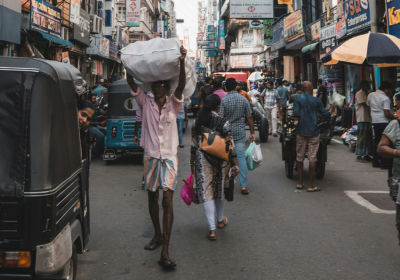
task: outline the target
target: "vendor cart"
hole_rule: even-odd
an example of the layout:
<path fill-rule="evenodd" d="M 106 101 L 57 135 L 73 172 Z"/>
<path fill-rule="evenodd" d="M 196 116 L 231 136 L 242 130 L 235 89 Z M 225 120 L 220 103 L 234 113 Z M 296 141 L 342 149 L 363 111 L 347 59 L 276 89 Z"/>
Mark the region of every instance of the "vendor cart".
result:
<path fill-rule="evenodd" d="M 293 111 L 293 107 L 288 107 L 286 114 L 286 120 L 282 127 L 281 140 L 282 156 L 282 160 L 285 161 L 285 170 L 287 178 L 293 178 L 294 162 L 296 159 L 296 128 L 298 120 L 294 115 Z M 330 119 L 319 117 L 318 120 L 318 126 L 320 133 L 320 143 L 317 155 L 316 176 L 319 180 L 323 178 L 325 173 L 325 165 L 327 161 L 327 146 L 333 136 L 333 130 L 330 128 L 335 125 L 336 116 L 334 116 Z"/>

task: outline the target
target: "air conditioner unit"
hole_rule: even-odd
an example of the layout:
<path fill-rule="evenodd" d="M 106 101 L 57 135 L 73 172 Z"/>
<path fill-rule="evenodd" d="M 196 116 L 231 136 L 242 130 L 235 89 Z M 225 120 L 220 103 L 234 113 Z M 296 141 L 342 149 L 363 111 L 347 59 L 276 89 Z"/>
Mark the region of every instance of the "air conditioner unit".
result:
<path fill-rule="evenodd" d="M 61 27 L 61 39 L 66 40 L 68 41 L 69 39 L 69 29 L 65 27 Z"/>
<path fill-rule="evenodd" d="M 99 29 L 98 28 L 98 21 L 101 19 L 96 15 L 90 15 L 91 24 L 90 25 L 90 29 L 91 33 L 100 33 Z"/>
<path fill-rule="evenodd" d="M 102 33 L 103 32 L 102 27 L 103 29 L 103 19 L 99 17 L 98 16 L 98 20 L 97 24 L 98 24 L 97 30 L 98 28 L 98 33 Z"/>

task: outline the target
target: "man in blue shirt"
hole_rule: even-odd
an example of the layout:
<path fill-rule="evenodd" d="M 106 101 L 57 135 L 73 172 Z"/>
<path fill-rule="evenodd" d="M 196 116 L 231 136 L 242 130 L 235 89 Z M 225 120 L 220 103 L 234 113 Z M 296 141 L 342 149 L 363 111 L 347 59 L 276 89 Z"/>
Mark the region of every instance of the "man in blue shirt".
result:
<path fill-rule="evenodd" d="M 278 85 L 277 91 L 281 101 L 281 107 L 279 111 L 279 117 L 282 125 L 285 121 L 284 119 L 283 121 L 283 116 L 286 116 L 286 112 L 287 102 L 289 97 L 288 90 L 283 85 L 283 80 L 279 80 L 277 81 Z"/>
<path fill-rule="evenodd" d="M 97 95 L 101 94 L 102 90 L 103 92 L 104 87 L 102 85 L 104 81 L 105 80 L 100 79 L 102 80 L 96 82 L 96 86 L 93 90 L 93 94 Z"/>
<path fill-rule="evenodd" d="M 296 151 L 297 157 L 296 157 L 299 180 L 296 189 L 304 189 L 303 180 L 303 163 L 306 152 L 309 160 L 309 184 L 307 192 L 313 192 L 320 191 L 321 189 L 313 186 L 313 180 L 316 167 L 317 158 L 317 154 L 319 146 L 319 134 L 317 114 L 319 112 L 323 117 L 330 118 L 330 113 L 325 109 L 321 100 L 313 96 L 313 88 L 311 82 L 305 81 L 302 85 L 303 94 L 295 99 L 294 104 L 294 115 L 300 118 L 296 130 L 297 135 L 296 144 Z"/>

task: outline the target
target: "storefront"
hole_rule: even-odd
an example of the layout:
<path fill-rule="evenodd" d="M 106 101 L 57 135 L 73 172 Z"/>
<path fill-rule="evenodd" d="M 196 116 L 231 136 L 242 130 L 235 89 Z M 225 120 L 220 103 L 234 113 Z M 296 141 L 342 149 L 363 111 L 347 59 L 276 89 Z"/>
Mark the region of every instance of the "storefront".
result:
<path fill-rule="evenodd" d="M 109 57 L 110 51 L 110 41 L 106 38 L 100 34 L 90 35 L 90 44 L 87 49 L 87 53 L 88 57 L 87 59 L 89 63 L 90 69 L 87 73 L 86 80 L 89 85 L 93 86 L 97 80 L 104 79 L 108 79 L 108 63 L 107 61 Z"/>
<path fill-rule="evenodd" d="M 317 82 L 317 78 L 319 73 L 318 62 L 318 51 L 320 36 L 320 20 L 317 21 L 311 24 L 311 44 L 308 45 L 302 48 L 302 63 L 305 67 L 304 74 L 305 72 L 304 79 L 311 82 L 314 88 L 316 88 Z"/>
<path fill-rule="evenodd" d="M 279 50 L 283 50 L 285 48 L 286 44 L 285 38 L 284 35 L 284 21 L 285 17 L 290 14 L 286 14 L 277 19 L 273 24 L 273 43 L 271 47 L 271 51 L 269 55 L 270 62 L 273 66 L 274 64 L 275 75 L 275 79 L 282 79 L 283 75 L 283 56 L 279 56 Z"/>

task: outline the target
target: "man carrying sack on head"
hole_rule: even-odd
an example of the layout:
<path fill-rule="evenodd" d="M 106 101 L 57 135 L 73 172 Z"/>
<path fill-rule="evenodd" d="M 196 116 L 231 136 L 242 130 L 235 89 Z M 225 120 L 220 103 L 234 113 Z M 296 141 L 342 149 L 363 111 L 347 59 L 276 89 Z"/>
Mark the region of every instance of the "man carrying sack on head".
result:
<path fill-rule="evenodd" d="M 143 90 L 136 84 L 131 75 L 127 74 L 127 80 L 132 90 L 132 95 L 136 97 L 136 100 L 142 112 L 142 128 L 141 140 L 145 144 L 145 189 L 148 190 L 149 210 L 155 232 L 153 239 L 145 247 L 146 250 L 155 250 L 158 246 L 163 245 L 159 265 L 165 268 L 169 268 L 176 267 L 176 263 L 170 259 L 168 249 L 173 221 L 173 195 L 176 187 L 177 179 L 178 162 L 176 154 L 179 142 L 178 137 L 177 120 L 177 116 L 183 105 L 184 98 L 183 93 L 186 82 L 185 67 L 186 49 L 181 48 L 179 83 L 175 93 L 170 96 L 166 96 L 170 90 L 169 81 L 160 80 L 152 83 L 151 87 L 154 97 L 144 94 Z M 161 229 L 159 218 L 159 189 L 163 189 L 163 197 L 162 201 L 163 211 L 163 232 Z M 136 142 L 138 142 L 137 134 L 136 130 L 134 137 Z"/>

